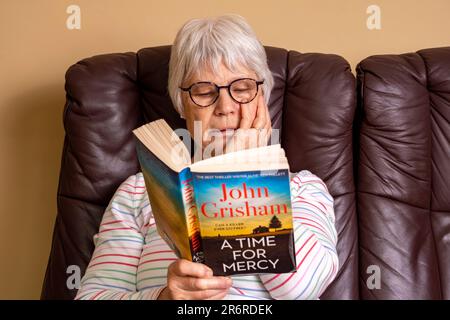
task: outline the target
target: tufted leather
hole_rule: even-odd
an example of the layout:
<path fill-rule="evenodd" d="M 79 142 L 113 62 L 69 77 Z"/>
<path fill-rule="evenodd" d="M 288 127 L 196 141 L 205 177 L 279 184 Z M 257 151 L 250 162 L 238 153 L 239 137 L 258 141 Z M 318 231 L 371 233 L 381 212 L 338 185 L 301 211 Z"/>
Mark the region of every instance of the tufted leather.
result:
<path fill-rule="evenodd" d="M 94 249 L 92 241 L 93 235 L 97 232 L 104 210 L 117 187 L 125 178 L 139 171 L 131 130 L 144 123 L 164 117 L 173 128 L 184 127 L 184 122 L 174 110 L 166 89 L 170 46 L 143 49 L 136 53 L 108 54 L 85 59 L 70 67 L 66 74 L 67 101 L 64 110 L 65 137 L 57 199 L 57 214 L 51 251 L 42 291 L 42 299 L 73 299 L 77 289 L 70 289 L 65 285 L 68 278 L 67 268 L 72 265 L 79 266 L 83 275 Z M 266 47 L 269 65 L 275 79 L 269 106 L 273 127 L 282 130 L 281 142 L 286 151 L 292 172 L 307 168 L 324 180 L 335 200 L 336 224 L 339 236 L 338 249 L 340 268 L 337 278 L 322 295 L 323 299 L 355 299 L 359 298 L 358 281 L 358 252 L 352 141 L 353 119 L 356 106 L 355 98 L 355 80 L 346 61 L 337 55 L 321 54 L 303 54 L 278 48 Z"/>
<path fill-rule="evenodd" d="M 360 293 L 362 299 L 450 299 L 450 47 L 423 50 L 413 53 L 397 55 L 379 55 L 366 58 L 357 66 L 359 104 L 356 121 L 359 133 L 359 149 L 356 162 L 358 167 L 357 192 L 360 251 Z M 370 290 L 366 285 L 367 268 L 372 265 L 379 266 L 381 274 L 381 289 Z"/>

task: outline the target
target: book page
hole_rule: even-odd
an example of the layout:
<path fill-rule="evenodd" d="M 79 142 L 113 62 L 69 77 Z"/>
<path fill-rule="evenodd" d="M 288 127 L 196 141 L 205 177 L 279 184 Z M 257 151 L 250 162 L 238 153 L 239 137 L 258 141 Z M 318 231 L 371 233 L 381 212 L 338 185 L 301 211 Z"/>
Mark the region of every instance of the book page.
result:
<path fill-rule="evenodd" d="M 276 145 L 242 150 L 221 155 L 194 163 L 190 166 L 191 171 L 200 172 L 204 172 L 239 171 L 244 169 L 247 170 L 265 170 L 263 169 L 272 170 L 282 168 L 288 168 L 287 160 L 283 149 L 282 149 L 279 144 Z"/>
<path fill-rule="evenodd" d="M 141 142 L 157 157 L 173 170 L 180 172 L 180 171 L 191 163 L 190 155 L 185 145 L 165 121 L 163 118 L 144 125 L 132 131 Z"/>

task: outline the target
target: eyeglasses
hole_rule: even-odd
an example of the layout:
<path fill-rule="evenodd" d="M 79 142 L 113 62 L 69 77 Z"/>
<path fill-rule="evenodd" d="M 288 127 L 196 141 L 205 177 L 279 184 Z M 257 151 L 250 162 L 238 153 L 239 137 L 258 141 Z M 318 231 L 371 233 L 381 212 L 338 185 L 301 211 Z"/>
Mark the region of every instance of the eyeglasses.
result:
<path fill-rule="evenodd" d="M 210 106 L 216 102 L 220 93 L 220 89 L 226 88 L 231 98 L 237 103 L 244 104 L 251 102 L 257 95 L 259 86 L 265 82 L 263 81 L 259 81 L 249 78 L 243 78 L 232 81 L 228 86 L 219 86 L 212 82 L 197 82 L 186 88 L 179 87 L 182 91 L 188 91 L 191 99 L 198 107 L 206 107 Z"/>

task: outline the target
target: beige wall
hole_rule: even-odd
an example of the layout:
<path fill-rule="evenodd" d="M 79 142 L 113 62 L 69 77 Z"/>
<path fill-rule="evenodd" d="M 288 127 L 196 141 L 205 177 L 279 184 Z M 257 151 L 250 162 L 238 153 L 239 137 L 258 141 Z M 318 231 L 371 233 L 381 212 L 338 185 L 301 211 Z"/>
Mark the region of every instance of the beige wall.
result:
<path fill-rule="evenodd" d="M 82 58 L 101 53 L 135 51 L 143 47 L 170 44 L 181 23 L 190 18 L 234 12 L 247 18 L 264 44 L 306 52 L 336 53 L 345 57 L 354 67 L 358 61 L 371 54 L 408 52 L 423 48 L 450 45 L 450 0 L 413 1 L 399 0 L 318 0 L 314 1 L 298 0 L 192 0 L 188 1 L 132 0 L 0 0 L 0 166 L 2 175 L 0 185 L 0 299 L 38 299 L 49 252 L 56 210 L 56 193 L 63 137 L 62 112 L 65 99 L 64 87 L 64 73 L 69 66 Z M 72 3 L 81 7 L 81 30 L 66 29 L 67 8 Z M 366 9 L 371 3 L 381 7 L 381 30 L 368 30 Z"/>

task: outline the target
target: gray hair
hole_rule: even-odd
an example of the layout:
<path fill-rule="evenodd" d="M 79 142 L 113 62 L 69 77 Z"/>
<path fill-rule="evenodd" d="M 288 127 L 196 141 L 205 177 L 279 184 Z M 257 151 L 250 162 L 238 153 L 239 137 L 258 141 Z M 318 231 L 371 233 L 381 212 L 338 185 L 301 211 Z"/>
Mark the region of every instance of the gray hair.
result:
<path fill-rule="evenodd" d="M 236 72 L 239 65 L 243 66 L 255 72 L 259 80 L 264 80 L 262 88 L 267 105 L 274 82 L 272 74 L 268 66 L 266 52 L 252 29 L 244 18 L 238 15 L 225 15 L 215 18 L 194 19 L 187 21 L 178 32 L 171 50 L 169 67 L 168 90 L 174 106 L 182 118 L 184 118 L 184 109 L 182 103 L 180 87 L 184 81 L 205 68 L 211 68 L 217 74 L 222 61 L 229 70 Z"/>

